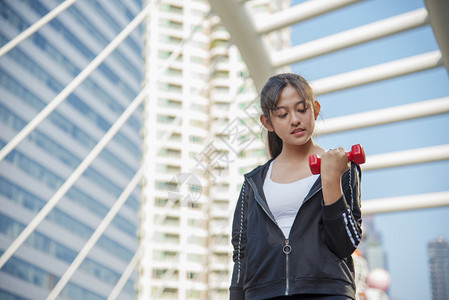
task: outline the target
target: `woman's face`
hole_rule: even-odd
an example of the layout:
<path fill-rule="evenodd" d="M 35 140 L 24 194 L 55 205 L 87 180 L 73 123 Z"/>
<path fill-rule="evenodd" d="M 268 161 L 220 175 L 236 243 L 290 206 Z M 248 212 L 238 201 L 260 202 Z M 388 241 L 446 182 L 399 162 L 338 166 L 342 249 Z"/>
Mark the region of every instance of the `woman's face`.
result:
<path fill-rule="evenodd" d="M 295 88 L 288 84 L 282 91 L 276 108 L 271 113 L 269 122 L 265 116 L 263 121 L 261 117 L 261 120 L 264 125 L 269 131 L 274 131 L 283 140 L 284 146 L 289 145 L 297 145 L 297 146 L 306 144 L 311 138 L 314 130 L 316 117 L 318 116 L 319 110 L 319 103 L 315 101 L 315 105 L 318 111 L 314 111 L 314 107 L 310 103 L 310 99 L 303 99 Z"/>

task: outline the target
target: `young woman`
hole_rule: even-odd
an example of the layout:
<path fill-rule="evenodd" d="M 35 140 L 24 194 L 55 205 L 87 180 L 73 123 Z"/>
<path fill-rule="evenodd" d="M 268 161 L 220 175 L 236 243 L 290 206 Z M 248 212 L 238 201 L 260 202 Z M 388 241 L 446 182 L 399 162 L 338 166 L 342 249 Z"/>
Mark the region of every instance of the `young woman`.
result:
<path fill-rule="evenodd" d="M 349 164 L 345 150 L 341 148 L 326 151 L 315 143 L 312 137 L 316 120 L 320 110 L 320 104 L 315 99 L 313 91 L 305 79 L 295 74 L 280 74 L 269 79 L 261 93 L 261 105 L 263 113 L 259 119 L 268 131 L 268 143 L 271 159 L 265 164 L 246 174 L 235 211 L 232 234 L 234 267 L 230 292 L 230 299 L 313 299 L 338 300 L 355 299 L 355 291 L 354 268 L 351 256 L 361 239 L 360 181 L 361 177 L 360 168 L 354 164 Z M 321 175 L 312 175 L 308 165 L 308 157 L 313 154 L 321 155 Z"/>

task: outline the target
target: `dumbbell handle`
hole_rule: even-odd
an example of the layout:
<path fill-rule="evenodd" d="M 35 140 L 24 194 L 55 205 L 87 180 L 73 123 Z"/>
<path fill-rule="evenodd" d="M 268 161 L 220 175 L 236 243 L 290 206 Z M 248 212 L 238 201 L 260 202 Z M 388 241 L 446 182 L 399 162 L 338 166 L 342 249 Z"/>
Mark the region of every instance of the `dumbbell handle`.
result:
<path fill-rule="evenodd" d="M 351 147 L 351 151 L 347 152 L 348 162 L 351 161 L 359 165 L 365 163 L 366 159 L 365 153 L 363 148 L 360 144 L 356 144 Z M 312 174 L 317 175 L 315 174 L 320 174 L 321 164 L 321 158 L 316 154 L 309 156 L 309 166 L 311 170 Z"/>

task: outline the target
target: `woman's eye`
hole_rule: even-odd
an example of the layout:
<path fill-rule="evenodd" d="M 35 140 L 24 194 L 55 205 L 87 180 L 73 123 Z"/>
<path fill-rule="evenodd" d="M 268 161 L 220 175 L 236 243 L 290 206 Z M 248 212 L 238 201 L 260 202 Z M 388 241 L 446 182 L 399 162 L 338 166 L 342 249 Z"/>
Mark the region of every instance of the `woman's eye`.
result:
<path fill-rule="evenodd" d="M 298 112 L 303 113 L 307 111 L 308 108 L 309 107 L 303 104 L 302 104 L 298 106 L 297 109 Z"/>
<path fill-rule="evenodd" d="M 277 116 L 280 118 L 285 118 L 287 115 L 287 113 L 283 114 Z"/>

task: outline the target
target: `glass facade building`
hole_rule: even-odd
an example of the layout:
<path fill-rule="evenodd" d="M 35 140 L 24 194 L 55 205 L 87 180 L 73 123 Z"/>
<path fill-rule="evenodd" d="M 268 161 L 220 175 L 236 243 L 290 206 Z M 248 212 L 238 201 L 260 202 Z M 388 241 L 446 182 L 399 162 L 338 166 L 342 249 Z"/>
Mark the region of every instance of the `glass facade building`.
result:
<path fill-rule="evenodd" d="M 142 50 L 142 27 L 139 27 L 42 123 L 0 163 L 0 254 L 4 252 L 83 160 L 140 91 L 143 77 Z M 64 197 L 0 271 L 0 299 L 44 299 L 55 285 L 102 220 L 140 166 L 142 110 L 138 109 Z M 115 1 L 79 1 L 9 52 L 0 58 L 0 146 L 3 147 L 77 76 L 88 64 L 142 9 L 141 1 Z M 136 189 L 61 293 L 61 299 L 106 299 L 136 251 L 138 244 L 137 232 L 140 191 Z M 59 0 L 0 0 L 0 46 L 4 45 L 61 3 Z M 121 299 L 135 299 L 135 274 L 128 282 L 120 295 Z"/>

